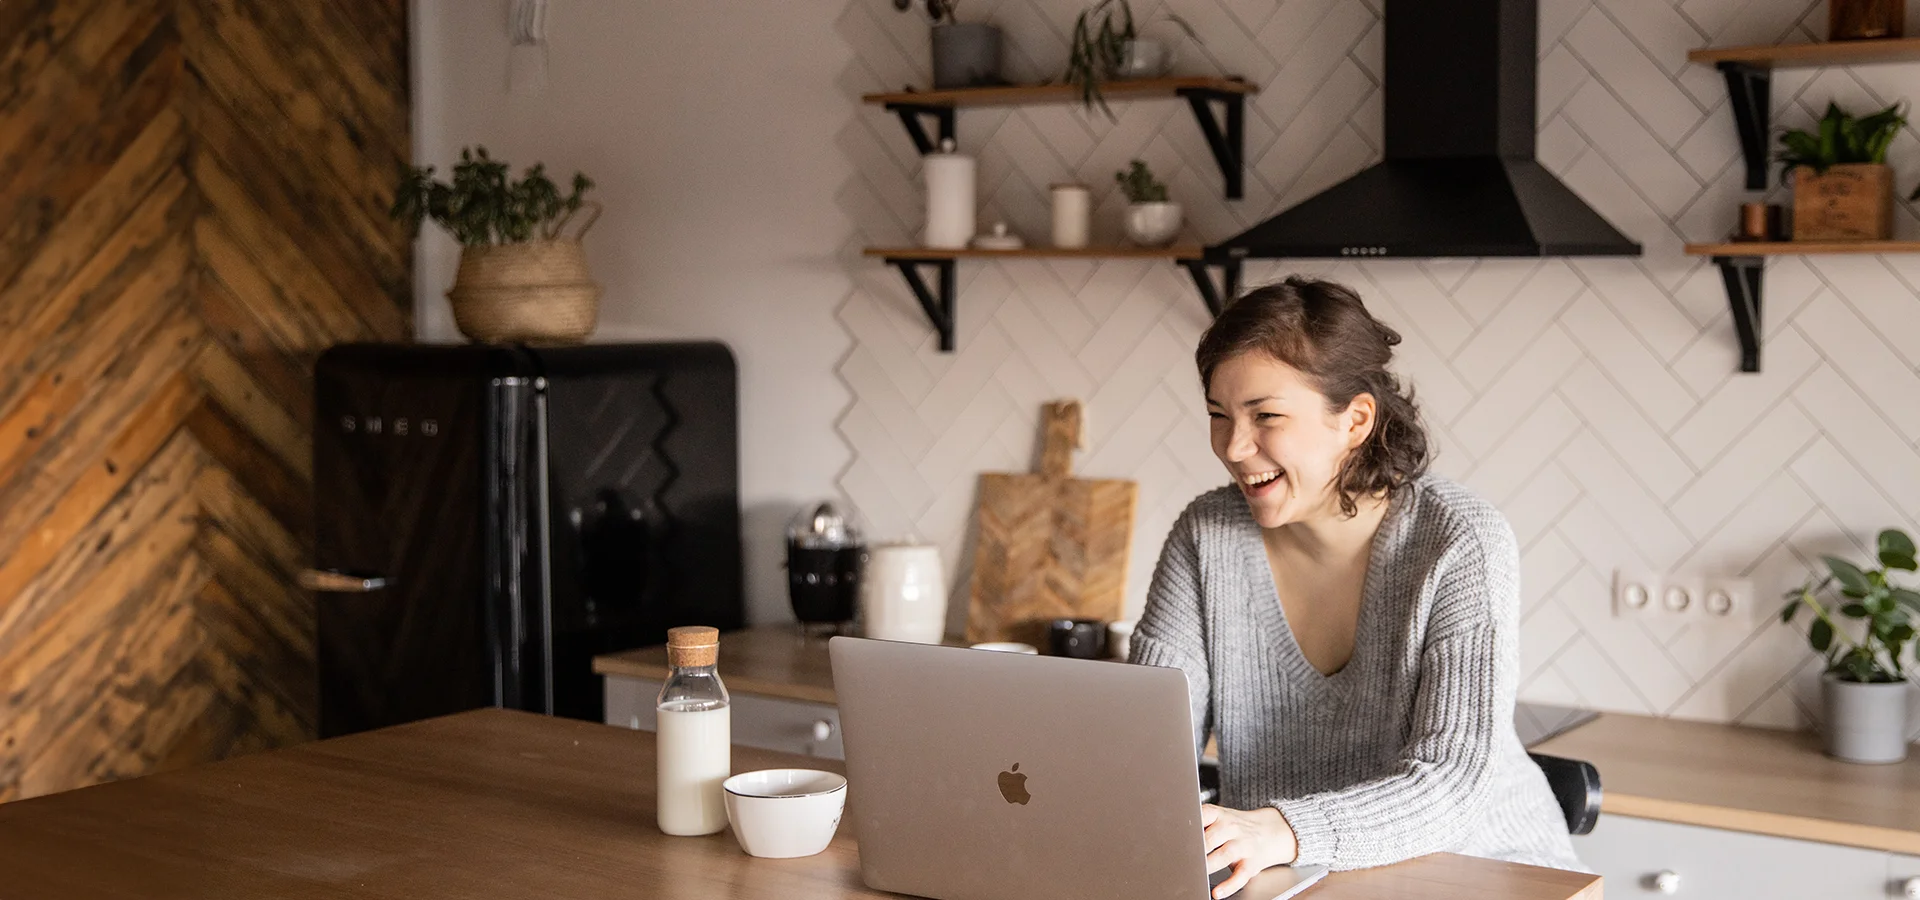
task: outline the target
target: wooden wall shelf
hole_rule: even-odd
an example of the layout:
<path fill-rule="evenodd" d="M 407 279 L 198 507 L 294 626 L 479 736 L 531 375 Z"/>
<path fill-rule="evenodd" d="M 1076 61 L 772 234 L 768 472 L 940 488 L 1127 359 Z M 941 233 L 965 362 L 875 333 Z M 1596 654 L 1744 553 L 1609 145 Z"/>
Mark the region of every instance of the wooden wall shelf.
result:
<path fill-rule="evenodd" d="M 1186 98 L 1223 175 L 1225 198 L 1234 200 L 1244 197 L 1244 97 L 1258 90 L 1254 85 L 1236 78 L 1181 77 L 1110 81 L 1103 86 L 1103 94 L 1112 99 Z M 863 102 L 882 106 L 897 115 L 920 154 L 934 153 L 942 140 L 956 139 L 956 109 L 963 107 L 1065 104 L 1079 102 L 1079 89 L 1067 84 L 1048 84 L 863 94 Z M 930 118 L 936 122 L 938 138 L 929 135 L 922 120 Z"/>
<path fill-rule="evenodd" d="M 1716 66 L 1726 79 L 1746 169 L 1746 187 L 1750 190 L 1765 190 L 1768 183 L 1770 128 L 1770 85 L 1772 69 L 1910 62 L 1920 62 L 1920 38 L 1696 49 L 1688 53 L 1689 62 Z"/>
<path fill-rule="evenodd" d="M 1236 295 L 1241 267 L 1239 260 L 1209 263 L 1200 245 L 1180 244 L 1162 248 L 1117 246 L 1070 249 L 1036 247 L 1013 250 L 948 249 L 909 247 L 864 249 L 863 256 L 880 259 L 899 270 L 940 337 L 940 351 L 951 352 L 955 349 L 955 306 L 957 298 L 957 265 L 960 260 L 1124 259 L 1172 261 L 1188 271 L 1210 312 L 1217 318 L 1227 300 Z M 1217 285 L 1208 270 L 1210 265 L 1222 269 L 1221 282 Z M 937 280 L 931 286 L 921 271 L 931 268 Z"/>
<path fill-rule="evenodd" d="M 1794 241 L 1687 243 L 1684 250 L 1688 255 L 1710 257 L 1720 270 L 1742 350 L 1741 372 L 1758 372 L 1761 299 L 1765 258 L 1770 256 L 1803 255 L 1903 253 L 1920 252 L 1920 241 Z"/>
<path fill-rule="evenodd" d="M 1028 259 L 1200 259 L 1204 251 L 1200 245 L 1184 244 L 1158 248 L 1127 246 L 1093 247 L 1070 249 L 1047 247 L 1029 247 L 1016 250 L 946 249 L 912 247 L 890 248 L 866 248 L 862 255 L 880 258 L 969 259 L 1021 258 Z"/>
<path fill-rule="evenodd" d="M 1688 53 L 1689 62 L 1706 64 L 1735 63 L 1764 68 L 1790 68 L 1911 62 L 1920 62 L 1920 38 L 1893 39 L 1696 49 Z"/>
<path fill-rule="evenodd" d="M 1080 95 L 1077 86 L 1063 84 L 1025 85 L 865 94 L 862 99 L 864 103 L 885 105 L 898 104 L 962 106 L 991 106 L 1030 105 L 1078 102 Z M 1174 97 L 1184 90 L 1206 90 L 1244 95 L 1257 92 L 1252 84 L 1236 79 L 1203 77 L 1165 78 L 1110 81 L 1103 85 L 1103 91 L 1108 98 Z"/>
<path fill-rule="evenodd" d="M 1757 256 L 1907 253 L 1920 252 L 1920 241 L 1795 241 L 1691 243 L 1685 245 L 1685 253 L 1695 256 Z"/>

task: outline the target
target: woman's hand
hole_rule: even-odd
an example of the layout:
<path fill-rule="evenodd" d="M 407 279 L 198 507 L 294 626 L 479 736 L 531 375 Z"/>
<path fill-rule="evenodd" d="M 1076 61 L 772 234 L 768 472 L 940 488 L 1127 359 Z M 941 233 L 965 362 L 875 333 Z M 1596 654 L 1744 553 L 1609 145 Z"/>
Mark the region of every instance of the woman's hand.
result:
<path fill-rule="evenodd" d="M 1225 808 L 1213 805 L 1202 805 L 1202 817 L 1209 875 L 1231 865 L 1233 873 L 1214 890 L 1213 898 L 1225 898 L 1242 889 L 1256 874 L 1269 867 L 1292 863 L 1298 856 L 1297 840 L 1291 828 L 1277 808 L 1269 807 L 1248 811 Z"/>

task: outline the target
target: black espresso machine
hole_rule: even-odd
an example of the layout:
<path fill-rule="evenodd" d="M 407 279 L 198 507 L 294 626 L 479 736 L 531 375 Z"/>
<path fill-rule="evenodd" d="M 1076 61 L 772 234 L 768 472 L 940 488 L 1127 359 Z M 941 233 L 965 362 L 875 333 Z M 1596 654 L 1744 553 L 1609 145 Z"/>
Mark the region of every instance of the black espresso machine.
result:
<path fill-rule="evenodd" d="M 339 735 L 473 708 L 499 706 L 598 721 L 604 712 L 601 679 L 590 670 L 594 655 L 664 642 L 667 628 L 688 623 L 738 629 L 744 623 L 737 441 L 737 376 L 732 354 L 719 343 L 659 343 L 558 348 L 355 344 L 331 348 L 317 361 L 314 422 L 315 568 L 305 578 L 317 597 L 321 737 Z"/>

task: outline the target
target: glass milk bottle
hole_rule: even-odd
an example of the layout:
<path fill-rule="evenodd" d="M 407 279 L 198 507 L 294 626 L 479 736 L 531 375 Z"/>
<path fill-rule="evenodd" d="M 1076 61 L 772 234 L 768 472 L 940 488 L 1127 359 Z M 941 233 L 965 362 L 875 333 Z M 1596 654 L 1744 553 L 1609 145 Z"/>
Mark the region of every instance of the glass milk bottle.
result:
<path fill-rule="evenodd" d="M 657 788 L 658 827 L 668 835 L 707 835 L 727 828 L 722 783 L 730 774 L 730 714 L 728 694 L 716 670 L 719 631 L 710 627 L 680 627 L 668 631 L 668 654 L 671 671 L 660 693 L 657 706 Z"/>

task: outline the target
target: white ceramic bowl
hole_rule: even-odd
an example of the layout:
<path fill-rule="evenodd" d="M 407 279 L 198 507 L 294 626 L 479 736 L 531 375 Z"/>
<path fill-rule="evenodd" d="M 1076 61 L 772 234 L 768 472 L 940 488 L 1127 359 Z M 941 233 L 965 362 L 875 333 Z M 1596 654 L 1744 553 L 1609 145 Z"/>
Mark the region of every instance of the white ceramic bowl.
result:
<path fill-rule="evenodd" d="M 1038 653 L 1038 649 L 1029 644 L 1018 642 L 984 642 L 970 645 L 970 649 L 1034 655 Z"/>
<path fill-rule="evenodd" d="M 732 831 L 742 848 L 751 856 L 767 858 L 792 858 L 815 855 L 826 848 L 834 836 L 844 808 L 847 782 L 843 776 L 825 771 L 806 769 L 766 769 L 734 775 L 723 782 L 724 800 Z"/>
<path fill-rule="evenodd" d="M 1183 212 L 1180 204 L 1169 202 L 1148 202 L 1128 205 L 1125 219 L 1125 231 L 1130 240 L 1141 246 L 1157 247 L 1169 245 L 1180 233 L 1183 223 Z"/>

